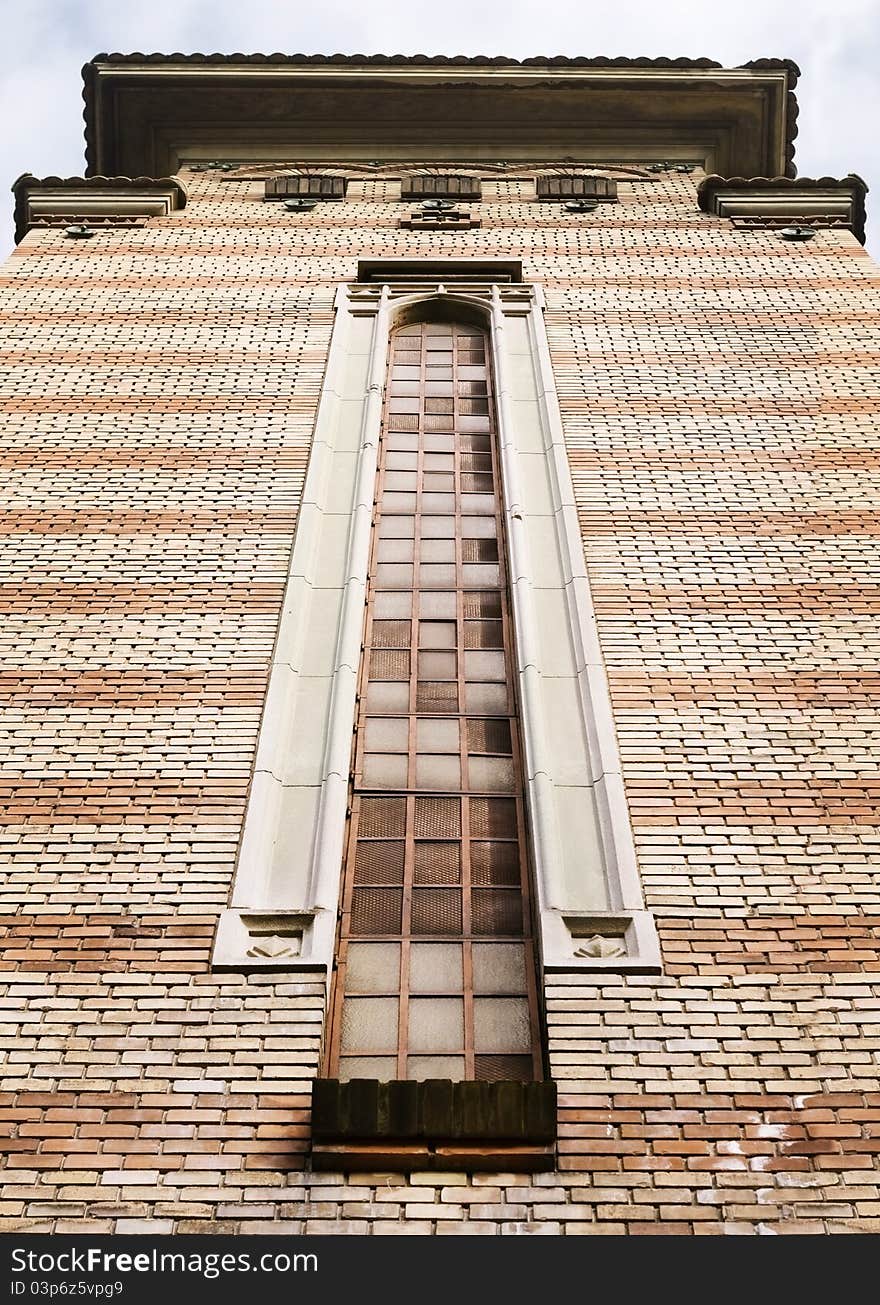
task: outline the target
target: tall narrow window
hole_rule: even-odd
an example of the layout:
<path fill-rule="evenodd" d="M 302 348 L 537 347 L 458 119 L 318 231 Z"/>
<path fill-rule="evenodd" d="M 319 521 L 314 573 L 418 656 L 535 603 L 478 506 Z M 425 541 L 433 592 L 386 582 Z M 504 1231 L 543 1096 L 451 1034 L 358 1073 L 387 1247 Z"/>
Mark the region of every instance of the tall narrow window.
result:
<path fill-rule="evenodd" d="M 345 862 L 327 1074 L 342 1079 L 538 1080 L 543 1076 L 521 759 L 494 405 L 487 333 L 469 324 L 431 322 L 402 327 L 393 333 L 382 433 L 355 740 L 350 822 Z"/>

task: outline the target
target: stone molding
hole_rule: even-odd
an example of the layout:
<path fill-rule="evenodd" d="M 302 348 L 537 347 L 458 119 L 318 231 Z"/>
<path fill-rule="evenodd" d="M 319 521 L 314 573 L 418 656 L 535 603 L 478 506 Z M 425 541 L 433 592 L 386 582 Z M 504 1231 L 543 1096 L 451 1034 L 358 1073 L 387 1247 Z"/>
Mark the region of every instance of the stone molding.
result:
<path fill-rule="evenodd" d="M 697 189 L 699 209 L 711 215 L 733 219 L 766 220 L 768 226 L 805 221 L 814 225 L 847 226 L 862 244 L 865 239 L 865 198 L 868 188 L 862 178 L 852 173 L 843 178 L 733 177 L 727 178 L 712 174 L 705 178 Z"/>
<path fill-rule="evenodd" d="M 470 285 L 358 284 L 338 289 L 334 329 L 269 683 L 231 905 L 221 919 L 213 959 L 219 969 L 329 970 L 332 966 L 348 804 L 350 759 L 365 606 L 374 491 L 388 335 L 393 326 L 437 313 L 478 321 L 490 330 L 493 353 L 532 856 L 534 865 L 542 963 L 547 970 L 660 972 L 660 952 L 652 920 L 644 907 L 604 664 L 602 660 L 543 318 L 544 304 L 540 287 L 486 282 Z M 598 958 L 585 949 L 584 916 L 589 920 L 589 935 L 613 940 Z M 254 938 L 291 939 L 290 948 L 254 946 Z"/>
<path fill-rule="evenodd" d="M 130 225 L 132 219 L 163 217 L 186 206 L 187 193 L 183 183 L 176 177 L 51 177 L 39 178 L 25 172 L 12 186 L 15 202 L 15 240 L 18 244 L 32 227 L 73 223 L 94 223 L 101 226 Z"/>

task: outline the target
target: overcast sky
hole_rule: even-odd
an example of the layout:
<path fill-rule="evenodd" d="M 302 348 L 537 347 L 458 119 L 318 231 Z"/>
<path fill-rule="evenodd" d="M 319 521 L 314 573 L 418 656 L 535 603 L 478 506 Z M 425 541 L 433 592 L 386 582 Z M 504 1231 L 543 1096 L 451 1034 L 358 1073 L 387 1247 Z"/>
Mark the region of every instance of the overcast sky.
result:
<path fill-rule="evenodd" d="M 305 6 L 293 0 L 0 0 L 0 16 L 7 54 L 0 72 L 0 120 L 5 128 L 0 146 L 0 181 L 5 189 L 24 170 L 40 175 L 82 175 L 83 167 L 81 65 L 100 51 L 464 54 L 510 55 L 707 56 L 731 67 L 761 56 L 795 59 L 803 72 L 797 91 L 800 108 L 796 161 L 800 173 L 807 176 L 861 174 L 876 192 L 868 196 L 869 246 L 880 256 L 880 216 L 870 218 L 880 199 L 880 0 L 611 0 L 434 0 L 324 0 Z M 11 248 L 11 203 L 0 211 L 0 254 Z"/>

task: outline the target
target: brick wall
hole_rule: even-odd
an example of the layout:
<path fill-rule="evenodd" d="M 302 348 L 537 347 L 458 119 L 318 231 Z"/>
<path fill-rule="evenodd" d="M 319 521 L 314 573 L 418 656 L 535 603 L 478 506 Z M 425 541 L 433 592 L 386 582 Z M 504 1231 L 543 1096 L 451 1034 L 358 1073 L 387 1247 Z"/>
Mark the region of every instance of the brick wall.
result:
<path fill-rule="evenodd" d="M 523 201 L 527 190 L 512 180 L 485 184 L 481 231 L 453 234 L 401 232 L 390 184 L 351 182 L 347 200 L 295 216 L 261 199 L 262 185 L 211 172 L 186 175 L 193 198 L 174 218 L 72 242 L 56 229 L 29 234 L 2 274 L 0 657 L 3 957 L 1 974 L 3 1229 L 419 1233 L 776 1232 L 880 1230 L 880 992 L 876 698 L 880 673 L 876 552 L 880 330 L 879 272 L 848 233 L 827 231 L 800 245 L 700 215 L 689 175 L 621 185 L 621 201 L 584 218 Z M 548 326 L 646 893 L 664 941 L 664 978 L 554 976 L 547 989 L 551 1061 L 562 1092 L 558 1172 L 542 1175 L 327 1175 L 307 1171 L 308 1087 L 320 1049 L 323 991 L 295 976 L 212 975 L 208 957 L 217 913 L 226 904 L 332 317 L 333 285 L 352 272 L 356 253 L 517 255 L 548 293 Z"/>

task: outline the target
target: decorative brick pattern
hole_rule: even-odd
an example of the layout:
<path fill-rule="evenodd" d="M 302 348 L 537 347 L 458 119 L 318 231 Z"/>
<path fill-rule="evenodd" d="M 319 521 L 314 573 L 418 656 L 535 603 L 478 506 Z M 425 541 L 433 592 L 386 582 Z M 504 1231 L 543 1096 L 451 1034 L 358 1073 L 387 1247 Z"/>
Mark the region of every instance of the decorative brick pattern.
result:
<path fill-rule="evenodd" d="M 262 200 L 263 184 L 209 171 L 184 175 L 191 198 L 182 213 L 79 243 L 50 228 L 29 233 L 1 277 L 4 508 L 0 512 L 0 852 L 3 858 L 0 1012 L 3 1230 L 222 1231 L 394 1234 L 780 1233 L 880 1230 L 878 783 L 876 517 L 880 273 L 849 232 L 831 229 L 800 245 L 698 214 L 693 175 L 619 183 L 620 202 L 584 217 L 533 203 L 530 178 L 486 182 L 479 231 L 403 232 L 395 183 L 351 178 L 345 202 L 295 214 Z M 217 915 L 226 906 L 330 329 L 333 290 L 366 246 L 373 257 L 522 257 L 525 278 L 545 284 L 551 345 L 646 893 L 664 944 L 663 978 L 553 975 L 546 989 L 551 1061 L 561 1096 L 558 1170 L 547 1174 L 332 1175 L 308 1170 L 308 1101 L 323 1029 L 323 987 L 287 975 L 212 975 L 208 958 Z"/>

